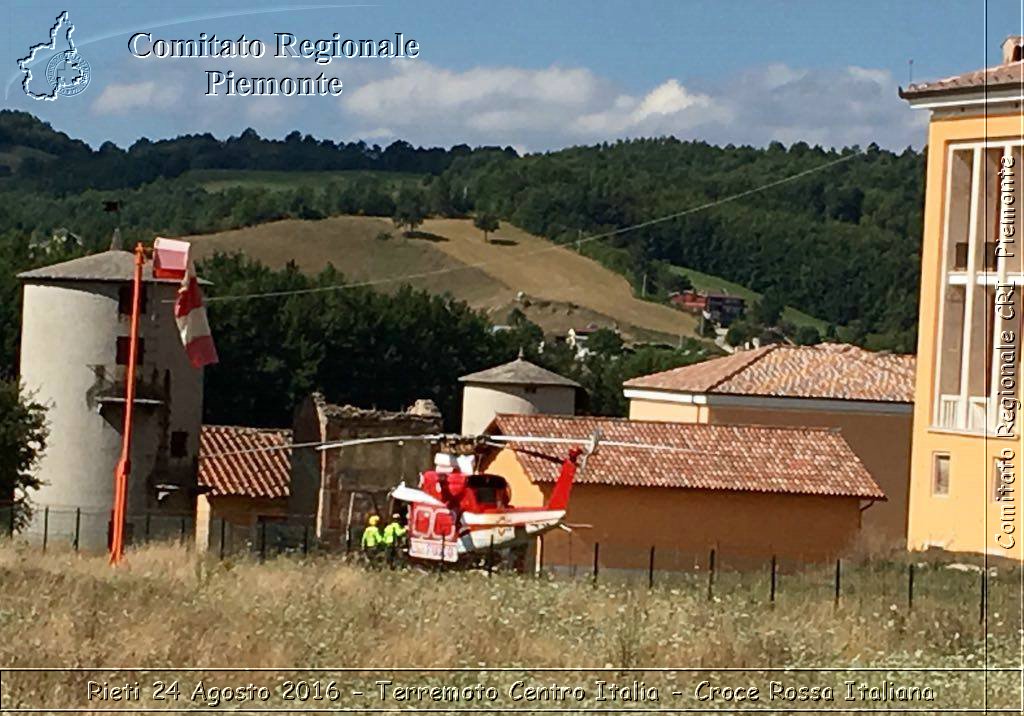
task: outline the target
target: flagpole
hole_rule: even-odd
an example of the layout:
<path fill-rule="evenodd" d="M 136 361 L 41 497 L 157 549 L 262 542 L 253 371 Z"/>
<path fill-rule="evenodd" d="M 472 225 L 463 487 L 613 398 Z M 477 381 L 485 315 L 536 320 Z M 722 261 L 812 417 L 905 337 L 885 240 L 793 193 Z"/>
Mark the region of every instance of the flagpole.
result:
<path fill-rule="evenodd" d="M 134 254 L 133 292 L 128 363 L 125 387 L 125 405 L 121 455 L 114 474 L 114 498 L 112 528 L 110 550 L 110 562 L 113 566 L 119 563 L 124 553 L 124 535 L 127 495 L 127 485 L 131 470 L 130 456 L 136 388 L 136 367 L 138 355 L 139 324 L 140 320 L 143 266 L 145 261 L 145 249 L 142 243 L 137 243 Z"/>

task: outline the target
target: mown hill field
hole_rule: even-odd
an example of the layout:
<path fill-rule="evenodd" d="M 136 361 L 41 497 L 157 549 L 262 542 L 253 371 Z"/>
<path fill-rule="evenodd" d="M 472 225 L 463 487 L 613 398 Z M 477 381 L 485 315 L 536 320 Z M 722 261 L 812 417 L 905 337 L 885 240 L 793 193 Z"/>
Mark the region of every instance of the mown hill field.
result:
<path fill-rule="evenodd" d="M 241 229 L 192 237 L 199 259 L 217 252 L 242 252 L 276 269 L 293 260 L 303 271 L 316 272 L 331 263 L 353 282 L 372 282 L 383 290 L 406 283 L 435 292 L 447 292 L 477 308 L 487 311 L 495 323 L 504 323 L 509 312 L 517 306 L 548 332 L 560 332 L 594 323 L 618 327 L 628 337 L 637 340 L 673 340 L 694 334 L 697 324 L 694 316 L 635 297 L 627 279 L 588 258 L 504 222 L 488 243 L 468 219 L 429 219 L 410 238 L 400 234 L 388 218 L 343 216 L 316 221 L 283 220 Z M 520 292 L 526 297 L 522 303 L 516 299 Z"/>

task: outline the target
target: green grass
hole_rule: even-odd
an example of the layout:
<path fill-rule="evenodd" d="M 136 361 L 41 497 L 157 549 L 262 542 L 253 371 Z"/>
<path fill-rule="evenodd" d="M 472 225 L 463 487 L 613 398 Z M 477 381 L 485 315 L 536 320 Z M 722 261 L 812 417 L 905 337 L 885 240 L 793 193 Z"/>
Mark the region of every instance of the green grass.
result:
<path fill-rule="evenodd" d="M 182 176 L 182 180 L 198 184 L 209 191 L 222 191 L 233 188 L 262 188 L 276 191 L 293 189 L 302 186 L 322 187 L 333 181 L 351 181 L 370 178 L 386 181 L 394 186 L 421 181 L 422 177 L 416 174 L 406 173 L 370 171 L 280 171 L 207 169 L 189 171 Z"/>
<path fill-rule="evenodd" d="M 761 299 L 761 294 L 739 284 L 689 268 L 676 266 L 674 270 L 679 274 L 687 276 L 695 288 L 699 290 L 725 293 L 741 297 L 747 300 L 748 306 Z M 828 322 L 817 318 L 788 305 L 783 312 L 783 319 L 799 326 L 807 325 L 816 328 L 822 335 L 828 329 Z"/>

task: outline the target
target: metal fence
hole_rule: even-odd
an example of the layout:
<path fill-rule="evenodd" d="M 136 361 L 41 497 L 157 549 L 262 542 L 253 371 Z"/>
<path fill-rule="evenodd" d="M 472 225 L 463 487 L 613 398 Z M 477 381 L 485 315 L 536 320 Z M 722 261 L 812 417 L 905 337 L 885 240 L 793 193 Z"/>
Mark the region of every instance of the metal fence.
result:
<path fill-rule="evenodd" d="M 515 571 L 527 576 L 654 589 L 666 589 L 700 595 L 709 600 L 740 592 L 755 601 L 773 603 L 786 599 L 802 599 L 815 602 L 830 601 L 838 608 L 847 602 L 871 600 L 912 609 L 925 602 L 975 605 L 979 620 L 991 609 L 1019 604 L 1022 566 L 1016 562 L 965 555 L 891 552 L 883 556 L 854 556 L 810 559 L 799 555 L 750 555 L 718 545 L 704 550 L 683 549 L 667 544 L 614 543 L 555 533 L 513 550 L 492 550 L 480 555 L 472 566 L 490 574 L 500 571 Z M 293 516 L 240 524 L 220 517 L 209 520 L 202 546 L 210 555 L 222 559 L 245 556 L 263 559 L 324 553 L 361 555 L 362 528 L 318 539 L 309 516 Z M 18 530 L 11 506 L 0 505 L 0 535 L 8 534 L 43 550 L 103 551 L 109 531 L 110 512 L 38 507 L 30 520 Z M 195 549 L 197 533 L 194 514 L 143 513 L 127 517 L 128 546 L 175 542 Z M 397 567 L 405 561 L 400 549 L 388 554 L 387 563 Z M 87 544 L 86 536 L 104 535 L 102 544 Z M 439 570 L 451 570 L 453 566 L 441 564 Z"/>

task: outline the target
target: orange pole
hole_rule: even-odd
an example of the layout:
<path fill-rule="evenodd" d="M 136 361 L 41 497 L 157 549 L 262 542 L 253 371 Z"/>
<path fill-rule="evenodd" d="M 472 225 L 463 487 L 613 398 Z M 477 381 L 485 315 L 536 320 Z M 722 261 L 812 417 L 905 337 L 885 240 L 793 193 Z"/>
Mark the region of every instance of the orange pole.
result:
<path fill-rule="evenodd" d="M 142 275 L 145 258 L 144 244 L 138 243 L 135 249 L 135 259 L 133 283 L 133 297 L 130 332 L 130 341 L 127 374 L 125 388 L 125 408 L 121 457 L 115 470 L 114 497 L 112 531 L 110 550 L 110 563 L 115 565 L 120 562 L 124 552 L 124 532 L 126 511 L 127 485 L 131 470 L 130 456 L 136 386 L 136 366 L 138 354 L 138 346 L 142 285 Z"/>

